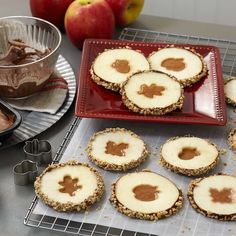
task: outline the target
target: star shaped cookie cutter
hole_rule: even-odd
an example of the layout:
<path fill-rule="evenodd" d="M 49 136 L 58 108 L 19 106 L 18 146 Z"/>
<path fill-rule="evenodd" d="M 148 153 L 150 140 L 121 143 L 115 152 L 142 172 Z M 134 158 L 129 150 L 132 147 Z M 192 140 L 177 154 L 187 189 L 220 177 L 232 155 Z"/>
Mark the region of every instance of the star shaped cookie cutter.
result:
<path fill-rule="evenodd" d="M 52 149 L 50 144 L 48 141 L 44 140 L 33 139 L 32 141 L 26 141 L 24 146 L 23 149 L 23 150 L 25 154 L 25 159 L 30 160 L 37 163 L 39 165 L 48 164 L 52 162 L 52 154 L 51 149 Z"/>
<path fill-rule="evenodd" d="M 25 185 L 33 183 L 38 175 L 38 168 L 37 163 L 34 162 L 29 160 L 23 160 L 23 161 L 15 165 L 13 169 L 14 177 L 14 183 L 17 185 Z"/>

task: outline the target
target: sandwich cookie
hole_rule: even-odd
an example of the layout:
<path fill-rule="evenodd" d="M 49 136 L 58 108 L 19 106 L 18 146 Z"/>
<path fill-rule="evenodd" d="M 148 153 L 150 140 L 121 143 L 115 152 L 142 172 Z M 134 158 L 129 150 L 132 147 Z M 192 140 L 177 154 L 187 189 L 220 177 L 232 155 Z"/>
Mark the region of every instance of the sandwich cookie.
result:
<path fill-rule="evenodd" d="M 108 128 L 94 134 L 91 138 L 88 144 L 86 149 L 89 159 L 97 165 L 102 168 L 107 169 L 105 170 L 124 171 L 138 166 L 145 161 L 148 155 L 147 147 L 143 140 L 137 135 L 131 131 L 123 128 Z"/>
<path fill-rule="evenodd" d="M 236 219 L 236 177 L 231 175 L 225 174 L 219 174 L 211 176 L 197 179 L 190 182 L 188 189 L 188 198 L 192 207 L 197 211 L 205 216 L 216 219 L 220 220 L 224 220 L 235 221 Z"/>
<path fill-rule="evenodd" d="M 104 183 L 102 177 L 98 171 L 94 168 L 85 163 L 80 163 L 76 161 L 68 161 L 70 162 L 49 165 L 43 172 L 36 180 L 34 184 L 36 194 L 43 202 L 51 207 L 57 211 L 61 211 L 65 212 L 70 211 L 75 211 L 86 210 L 92 205 L 96 202 L 102 197 L 104 190 Z"/>
<path fill-rule="evenodd" d="M 160 165 L 174 172 L 183 174 L 189 176 L 195 176 L 200 175 L 206 173 L 212 169 L 217 165 L 219 158 L 220 153 L 216 145 L 207 140 L 196 137 L 185 136 L 187 137 L 174 137 L 168 140 L 162 145 L 160 153 Z"/>
<path fill-rule="evenodd" d="M 177 188 L 173 182 L 166 178 L 156 173 L 148 171 L 143 171 L 139 172 L 130 173 L 119 178 L 112 186 L 112 195 L 111 193 L 110 201 L 115 208 L 120 212 L 132 218 L 136 218 L 144 220 L 153 220 L 153 221 L 168 217 L 172 215 L 177 213 L 182 206 L 183 200 L 183 195 L 181 190 Z"/>
<path fill-rule="evenodd" d="M 119 91 L 120 86 L 123 82 L 127 80 L 128 76 L 138 71 L 147 70 L 150 68 L 149 63 L 144 55 L 140 51 L 134 50 L 128 47 L 125 48 L 107 49 L 96 57 L 93 63 L 90 71 L 92 79 L 98 84 L 103 86 L 108 89 L 115 91 Z"/>
<path fill-rule="evenodd" d="M 180 83 L 185 87 L 190 86 L 198 81 L 202 78 L 207 75 L 207 70 L 208 72 L 207 66 L 203 59 L 203 58 L 200 54 L 195 52 L 195 50 L 188 48 L 181 48 L 170 46 L 171 47 L 162 48 L 150 54 L 148 58 L 150 64 L 152 69 L 164 72 L 173 76 L 177 78 Z"/>

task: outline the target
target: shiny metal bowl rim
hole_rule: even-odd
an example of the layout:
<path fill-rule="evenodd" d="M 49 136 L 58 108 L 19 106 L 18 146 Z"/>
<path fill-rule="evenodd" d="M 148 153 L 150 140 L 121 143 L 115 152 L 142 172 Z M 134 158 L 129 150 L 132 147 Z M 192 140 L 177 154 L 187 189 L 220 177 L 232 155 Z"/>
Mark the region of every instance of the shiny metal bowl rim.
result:
<path fill-rule="evenodd" d="M 0 69 L 10 69 L 19 68 L 34 64 L 44 60 L 49 57 L 56 52 L 59 48 L 61 44 L 62 40 L 62 36 L 60 30 L 53 24 L 48 21 L 44 20 L 40 18 L 29 16 L 7 16 L 5 17 L 0 17 L 0 22 L 1 20 L 12 19 L 18 19 L 16 18 L 23 19 L 30 19 L 35 20 L 41 22 L 43 22 L 47 24 L 56 31 L 59 37 L 59 41 L 58 41 L 57 45 L 54 50 L 49 53 L 49 54 L 42 58 L 33 62 L 30 62 L 25 64 L 19 65 L 1 66 L 0 65 Z"/>

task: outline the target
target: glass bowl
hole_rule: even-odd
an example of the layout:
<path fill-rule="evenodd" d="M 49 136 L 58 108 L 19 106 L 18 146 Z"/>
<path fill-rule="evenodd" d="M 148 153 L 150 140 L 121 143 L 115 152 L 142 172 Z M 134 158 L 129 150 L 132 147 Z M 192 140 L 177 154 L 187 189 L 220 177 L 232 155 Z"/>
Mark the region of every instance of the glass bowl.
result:
<path fill-rule="evenodd" d="M 38 18 L 25 16 L 12 16 L 0 18 L 0 93 L 0 98 L 13 98 L 17 99 L 27 97 L 41 90 L 54 70 L 59 54 L 59 50 L 61 43 L 61 33 L 54 25 L 44 20 Z M 11 58 L 18 59 L 15 57 L 21 55 L 21 59 L 27 54 L 32 56 L 35 52 L 41 56 L 36 59 L 21 60 L 21 64 L 16 63 L 14 64 L 4 62 L 14 60 Z M 18 48 L 18 53 L 13 52 L 16 48 L 9 48 L 16 44 L 23 44 L 23 46 Z M 26 51 L 22 53 L 21 49 Z"/>

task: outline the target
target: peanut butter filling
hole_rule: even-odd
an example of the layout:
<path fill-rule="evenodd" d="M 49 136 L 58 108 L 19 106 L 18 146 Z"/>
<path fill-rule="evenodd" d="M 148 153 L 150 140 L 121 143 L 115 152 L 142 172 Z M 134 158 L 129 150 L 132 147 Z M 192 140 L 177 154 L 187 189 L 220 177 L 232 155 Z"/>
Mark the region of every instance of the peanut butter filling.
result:
<path fill-rule="evenodd" d="M 176 72 L 181 71 L 184 69 L 185 69 L 186 65 L 183 58 L 168 58 L 166 59 L 161 62 L 161 66 L 166 68 L 167 70 L 176 71 Z"/>
<path fill-rule="evenodd" d="M 161 96 L 163 91 L 165 90 L 165 87 L 156 85 L 157 84 L 152 84 L 148 86 L 149 85 L 143 84 L 140 86 L 140 90 L 138 92 L 139 95 L 144 95 L 145 97 L 152 98 L 156 95 L 157 96 Z"/>
<path fill-rule="evenodd" d="M 125 156 L 125 149 L 127 149 L 129 145 L 126 143 L 121 143 L 117 144 L 112 141 L 108 141 L 106 145 L 106 149 L 105 153 L 108 154 L 119 156 Z"/>
<path fill-rule="evenodd" d="M 71 196 L 74 196 L 76 191 L 78 191 L 76 190 L 83 188 L 81 187 L 83 186 L 78 184 L 79 180 L 80 179 L 76 178 L 72 179 L 72 177 L 68 175 L 66 176 L 64 176 L 63 181 L 60 181 L 59 184 L 63 187 L 58 190 L 62 193 L 67 193 Z"/>
<path fill-rule="evenodd" d="M 134 188 L 133 189 L 133 193 L 135 194 L 135 198 L 141 201 L 153 201 L 157 199 L 159 191 L 156 189 L 158 188 L 157 186 L 153 186 L 146 184 L 143 184 L 139 185 Z"/>
<path fill-rule="evenodd" d="M 179 158 L 183 160 L 190 160 L 199 155 L 201 154 L 197 151 L 197 149 L 195 148 L 183 148 L 182 150 L 178 155 Z"/>
<path fill-rule="evenodd" d="M 9 116 L 4 113 L 0 110 L 0 131 L 2 131 L 10 127 L 14 122 L 14 116 Z"/>
<path fill-rule="evenodd" d="M 218 203 L 233 203 L 232 194 L 233 190 L 230 188 L 224 188 L 221 190 L 219 190 L 215 188 L 210 188 L 209 191 L 213 202 Z"/>
<path fill-rule="evenodd" d="M 118 59 L 114 62 L 113 62 L 111 66 L 115 69 L 117 70 L 115 71 L 122 73 L 126 73 L 130 72 L 130 66 L 128 61 L 126 60 L 118 60 Z"/>

